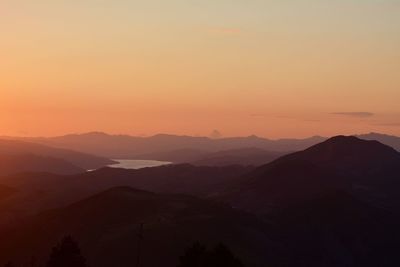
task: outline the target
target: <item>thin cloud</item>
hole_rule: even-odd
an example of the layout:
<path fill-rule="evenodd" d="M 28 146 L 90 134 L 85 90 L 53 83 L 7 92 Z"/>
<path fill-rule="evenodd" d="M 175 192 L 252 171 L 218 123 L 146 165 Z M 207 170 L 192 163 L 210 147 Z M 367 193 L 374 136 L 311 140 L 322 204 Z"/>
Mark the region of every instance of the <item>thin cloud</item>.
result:
<path fill-rule="evenodd" d="M 333 112 L 335 113 L 330 113 L 334 115 L 345 116 L 351 117 L 364 118 L 372 117 L 376 114 L 369 112 Z"/>

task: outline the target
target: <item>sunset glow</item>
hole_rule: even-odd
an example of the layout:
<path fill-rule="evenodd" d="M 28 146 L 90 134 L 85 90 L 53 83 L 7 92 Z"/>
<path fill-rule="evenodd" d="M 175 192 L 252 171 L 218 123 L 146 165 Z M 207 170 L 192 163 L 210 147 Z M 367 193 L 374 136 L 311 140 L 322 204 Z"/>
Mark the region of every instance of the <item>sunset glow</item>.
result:
<path fill-rule="evenodd" d="M 42 136 L 57 135 L 74 132 L 100 131 L 138 135 L 152 135 L 160 132 L 193 135 L 207 135 L 214 129 L 218 129 L 224 136 L 257 135 L 275 138 L 378 132 L 400 135 L 400 15 L 400 2 L 395 0 L 381 0 L 319 1 L 315 0 L 283 1 L 254 0 L 186 1 L 97 1 L 5 0 L 0 3 L 0 135 Z"/>

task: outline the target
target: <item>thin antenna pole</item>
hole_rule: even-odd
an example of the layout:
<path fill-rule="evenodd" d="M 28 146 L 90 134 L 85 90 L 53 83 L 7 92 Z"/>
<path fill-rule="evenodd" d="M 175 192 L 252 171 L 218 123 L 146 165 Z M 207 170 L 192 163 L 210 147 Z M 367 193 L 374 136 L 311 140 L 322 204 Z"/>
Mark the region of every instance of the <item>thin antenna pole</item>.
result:
<path fill-rule="evenodd" d="M 141 245 L 144 235 L 143 237 L 143 233 L 144 223 L 140 223 L 140 225 L 138 237 L 138 243 L 137 252 L 136 267 L 140 267 L 141 251 Z"/>

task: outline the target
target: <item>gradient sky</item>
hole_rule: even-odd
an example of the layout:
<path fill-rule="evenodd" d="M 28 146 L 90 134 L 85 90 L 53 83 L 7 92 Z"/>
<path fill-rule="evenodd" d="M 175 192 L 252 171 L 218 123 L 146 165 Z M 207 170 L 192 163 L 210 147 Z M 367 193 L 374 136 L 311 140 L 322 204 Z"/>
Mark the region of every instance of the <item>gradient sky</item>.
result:
<path fill-rule="evenodd" d="M 148 0 L 1 0 L 0 6 L 0 135 L 58 135 L 72 132 L 101 131 L 139 135 L 150 135 L 158 132 L 207 136 L 214 128 L 226 136 L 255 134 L 272 138 L 362 133 L 374 131 L 400 135 L 400 1 L 396 0 L 162 0 L 156 1 Z"/>

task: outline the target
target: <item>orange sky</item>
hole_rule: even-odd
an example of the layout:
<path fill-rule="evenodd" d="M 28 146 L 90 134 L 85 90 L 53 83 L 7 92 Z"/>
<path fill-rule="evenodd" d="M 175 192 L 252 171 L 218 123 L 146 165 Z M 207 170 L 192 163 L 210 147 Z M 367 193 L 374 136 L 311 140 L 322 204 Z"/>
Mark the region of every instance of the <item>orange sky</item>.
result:
<path fill-rule="evenodd" d="M 348 134 L 374 131 L 400 135 L 400 19 L 400 2 L 395 0 L 353 0 L 323 1 L 319 0 L 277 1 L 260 0 L 178 1 L 99 1 L 5 0 L 0 5 L 0 135 L 58 135 L 72 132 L 101 131 L 139 135 L 151 135 L 159 132 L 195 135 L 207 135 L 215 128 L 226 136 L 255 134 L 270 137 L 303 137 L 317 134 L 322 135 Z"/>

